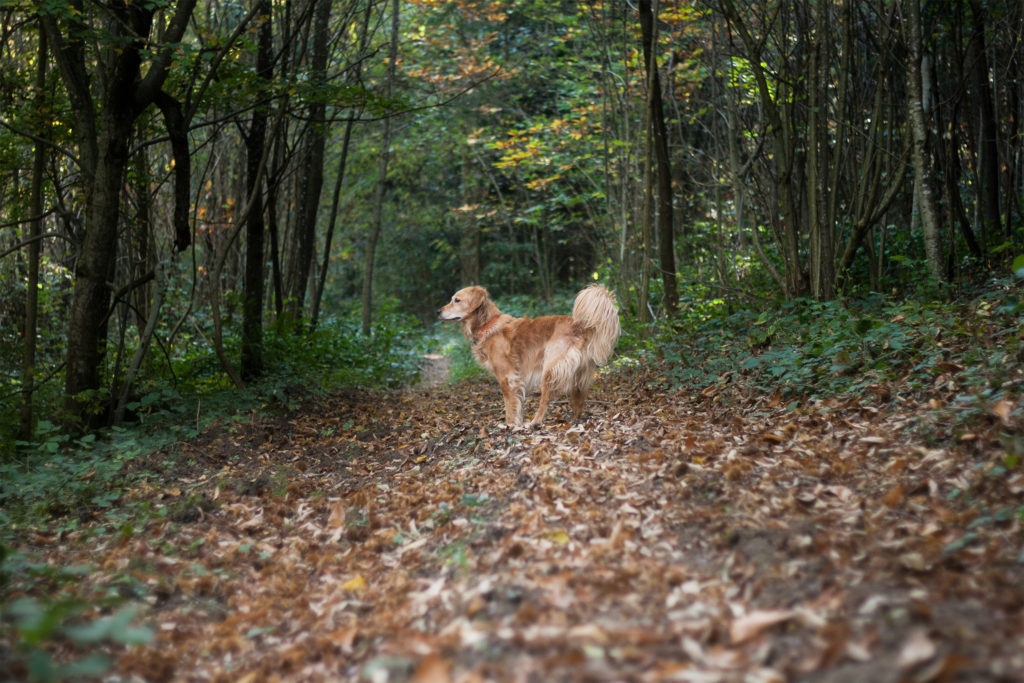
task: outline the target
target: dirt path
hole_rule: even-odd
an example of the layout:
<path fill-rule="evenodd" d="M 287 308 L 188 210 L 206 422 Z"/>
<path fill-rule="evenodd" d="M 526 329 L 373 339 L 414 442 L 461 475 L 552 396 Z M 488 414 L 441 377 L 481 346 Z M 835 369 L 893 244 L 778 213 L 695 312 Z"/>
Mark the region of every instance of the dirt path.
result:
<path fill-rule="evenodd" d="M 909 439 L 908 423 L 928 416 L 838 401 L 791 406 L 726 385 L 698 396 L 658 389 L 656 374 L 625 370 L 603 375 L 585 420 L 566 426 L 567 406 L 556 405 L 544 430 L 515 433 L 498 427 L 501 400 L 492 382 L 432 383 L 402 394 L 352 394 L 307 407 L 288 419 L 269 419 L 209 434 L 172 454 L 180 468 L 135 493 L 167 511 L 130 536 L 107 536 L 99 548 L 85 528 L 49 540 L 48 561 L 96 566 L 82 591 L 99 594 L 130 579 L 158 637 L 153 645 L 119 653 L 117 672 L 153 680 L 464 680 L 900 681 L 1011 680 L 1024 678 L 1024 580 L 1020 510 L 1024 479 L 1019 469 L 996 477 L 998 423 L 953 444 Z"/>
<path fill-rule="evenodd" d="M 423 365 L 417 389 L 428 389 L 433 388 L 448 382 L 450 373 L 451 362 L 450 358 L 444 355 L 434 354 L 427 354 L 423 356 Z"/>

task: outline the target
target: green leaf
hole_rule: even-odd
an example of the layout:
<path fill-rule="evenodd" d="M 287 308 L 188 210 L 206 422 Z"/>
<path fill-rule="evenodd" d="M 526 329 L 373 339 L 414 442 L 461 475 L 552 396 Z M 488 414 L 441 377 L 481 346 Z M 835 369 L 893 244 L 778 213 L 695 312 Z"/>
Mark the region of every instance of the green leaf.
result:
<path fill-rule="evenodd" d="M 108 640 L 123 644 L 140 644 L 150 642 L 154 635 L 152 629 L 143 626 L 139 627 L 130 625 L 136 615 L 136 610 L 132 607 L 127 607 L 120 610 L 111 617 L 97 620 L 81 626 L 70 626 L 64 629 L 69 638 L 80 643 L 96 643 Z"/>
<path fill-rule="evenodd" d="M 88 678 L 100 676 L 109 670 L 113 663 L 111 659 L 105 655 L 98 653 L 94 653 L 80 660 L 71 663 L 60 668 L 59 673 L 62 679 L 67 679 Z"/>
<path fill-rule="evenodd" d="M 250 639 L 271 632 L 275 629 L 272 627 L 263 627 L 261 628 L 253 628 L 246 632 L 244 636 L 245 638 Z"/>
<path fill-rule="evenodd" d="M 39 681 L 54 681 L 58 680 L 58 675 L 50 654 L 43 650 L 33 650 L 27 657 L 27 666 L 31 679 Z"/>
<path fill-rule="evenodd" d="M 1024 278 L 1024 255 L 1018 255 L 1013 261 L 1012 266 L 1012 270 L 1015 276 L 1019 278 Z"/>
<path fill-rule="evenodd" d="M 961 550 L 979 537 L 976 532 L 969 532 L 960 538 L 946 545 L 943 549 L 943 553 L 953 553 Z"/>

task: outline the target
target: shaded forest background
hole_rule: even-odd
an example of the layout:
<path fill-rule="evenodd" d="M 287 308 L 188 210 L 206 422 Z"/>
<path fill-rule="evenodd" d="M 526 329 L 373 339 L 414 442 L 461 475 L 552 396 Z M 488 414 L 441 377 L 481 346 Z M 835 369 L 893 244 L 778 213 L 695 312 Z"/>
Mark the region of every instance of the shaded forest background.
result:
<path fill-rule="evenodd" d="M 1022 103 L 1024 8 L 1018 0 L 873 0 L 556 2 L 533 0 L 109 0 L 5 0 L 0 8 L 0 672 L 36 680 L 76 680 L 110 671 L 149 679 L 359 676 L 383 681 L 440 672 L 630 679 L 657 672 L 733 681 L 742 669 L 760 680 L 1020 679 L 1024 556 L 1024 259 Z M 582 422 L 518 433 L 496 428 L 501 402 L 456 329 L 435 322 L 435 310 L 459 286 L 481 282 L 510 314 L 566 313 L 576 289 L 595 280 L 613 288 L 621 305 L 624 335 Z M 445 376 L 422 377 L 426 358 Z"/>
<path fill-rule="evenodd" d="M 121 425 L 160 410 L 196 415 L 251 401 L 286 400 L 295 387 L 376 386 L 410 381 L 434 335 L 421 327 L 456 286 L 481 282 L 504 302 L 518 294 L 521 313 L 595 278 L 614 286 L 636 351 L 659 329 L 658 355 L 679 358 L 669 342 L 709 320 L 751 310 L 753 346 L 772 340 L 776 306 L 863 300 L 876 293 L 917 302 L 939 301 L 994 284 L 1014 288 L 1013 262 L 1022 251 L 1022 9 L 1010 0 L 823 2 L 608 2 L 287 0 L 280 2 L 113 2 L 100 5 L 74 1 L 7 3 L 0 12 L 0 327 L 5 410 L 0 421 L 4 458 L 35 449 L 50 454 L 97 428 Z"/>

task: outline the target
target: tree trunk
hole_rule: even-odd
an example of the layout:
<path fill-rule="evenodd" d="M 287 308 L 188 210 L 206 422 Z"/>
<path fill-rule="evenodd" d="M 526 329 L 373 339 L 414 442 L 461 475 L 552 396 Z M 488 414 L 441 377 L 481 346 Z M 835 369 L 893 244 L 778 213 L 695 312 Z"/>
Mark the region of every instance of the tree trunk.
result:
<path fill-rule="evenodd" d="M 267 235 L 270 239 L 271 275 L 273 294 L 274 310 L 278 320 L 282 318 L 284 311 L 284 286 L 280 252 L 281 248 L 281 241 L 279 227 L 278 202 L 279 180 L 283 166 L 282 158 L 282 148 L 284 144 L 283 136 L 277 134 L 273 141 L 273 157 L 269 176 L 272 180 L 268 183 L 266 199 L 267 211 Z"/>
<path fill-rule="evenodd" d="M 102 153 L 86 203 L 85 218 L 86 229 L 75 269 L 75 277 L 68 335 L 65 393 L 68 417 L 79 426 L 94 423 L 101 410 L 97 391 L 101 388 L 102 368 L 106 346 L 112 282 L 117 252 L 117 231 L 120 212 L 120 193 L 129 156 L 128 142 L 134 118 L 129 112 L 109 110 L 105 113 L 98 147 Z"/>
<path fill-rule="evenodd" d="M 651 315 L 649 302 L 651 261 L 650 256 L 650 244 L 652 237 L 653 208 L 654 200 L 654 172 L 652 166 L 653 133 L 649 118 L 651 112 L 648 106 L 645 130 L 645 153 L 642 158 L 644 166 L 642 179 L 643 189 L 642 213 L 640 223 L 640 283 L 637 301 L 637 318 L 639 322 L 647 322 L 651 321 Z"/>
<path fill-rule="evenodd" d="M 657 187 L 657 208 L 659 243 L 659 260 L 664 290 L 664 303 L 666 311 L 671 314 L 678 310 L 678 289 L 675 270 L 674 231 L 674 212 L 672 192 L 672 177 L 659 73 L 657 65 L 657 39 L 656 4 L 653 10 L 650 0 L 640 0 L 638 4 L 640 17 L 644 58 L 647 71 L 649 119 L 656 165 Z"/>
<path fill-rule="evenodd" d="M 907 29 L 908 55 L 906 70 L 907 75 L 908 121 L 913 141 L 912 158 L 915 171 L 915 192 L 918 200 L 928 271 L 935 280 L 945 280 L 945 275 L 932 164 L 927 145 L 927 131 L 923 103 L 922 68 L 922 39 L 919 0 L 905 0 Z"/>
<path fill-rule="evenodd" d="M 295 230 L 288 308 L 296 321 L 303 316 L 307 291 L 313 263 L 318 210 L 323 182 L 324 151 L 326 143 L 327 131 L 325 119 L 326 105 L 321 94 L 317 94 L 309 108 L 309 128 L 306 135 L 305 148 L 299 171 L 302 181 L 300 185 Z M 310 66 L 311 78 L 315 86 L 322 86 L 327 76 L 329 24 L 331 0 L 316 0 L 312 31 L 312 45 Z"/>
<path fill-rule="evenodd" d="M 314 295 L 309 329 L 315 330 L 318 324 L 321 302 L 329 269 L 333 237 L 336 225 L 340 196 L 344 181 L 352 132 L 357 115 L 353 113 L 346 122 L 339 162 L 332 199 L 332 204 L 326 236 L 322 265 Z M 373 7 L 372 3 L 367 3 L 363 15 L 363 21 L 360 29 L 358 59 L 355 66 L 353 80 L 357 83 L 361 82 L 363 58 L 369 36 L 369 25 Z"/>
<path fill-rule="evenodd" d="M 818 300 L 831 300 L 834 295 L 835 274 L 833 228 L 827 208 L 827 196 L 829 189 L 824 184 L 830 168 L 829 147 L 825 130 L 828 98 L 826 72 L 826 41 L 833 40 L 829 30 L 828 8 L 823 0 L 817 0 L 814 5 L 814 15 L 815 27 L 810 55 L 809 77 L 807 82 L 808 96 L 807 195 L 809 238 L 809 262 L 811 295 Z"/>
<path fill-rule="evenodd" d="M 99 402 L 111 295 L 110 284 L 117 255 L 117 238 L 121 191 L 129 158 L 129 139 L 137 116 L 158 98 L 170 68 L 175 44 L 182 39 L 196 0 L 184 0 L 177 5 L 167 25 L 161 27 L 161 42 L 149 43 L 156 5 L 114 1 L 105 7 L 109 21 L 102 33 L 119 48 L 103 51 L 94 62 L 87 54 L 83 37 L 96 28 L 84 25 L 81 3 L 77 0 L 62 32 L 61 17 L 44 11 L 39 15 L 68 93 L 74 115 L 72 126 L 79 150 L 84 202 L 84 231 L 77 259 L 67 337 L 65 392 L 65 419 L 70 426 L 80 427 L 94 421 L 100 410 Z M 141 70 L 143 50 L 149 51 L 156 48 L 145 75 Z M 95 85 L 89 73 L 91 66 L 98 71 Z"/>
<path fill-rule="evenodd" d="M 999 202 L 999 163 L 997 149 L 997 126 L 991 89 L 985 40 L 986 22 L 986 11 L 979 0 L 971 0 L 972 28 L 970 43 L 970 54 L 973 64 L 972 74 L 978 103 L 979 126 L 978 155 L 978 199 L 981 251 L 986 252 L 989 244 L 1003 235 Z"/>
<path fill-rule="evenodd" d="M 389 114 L 385 119 L 380 152 L 378 159 L 378 175 L 374 194 L 373 217 L 366 248 L 361 299 L 362 308 L 361 329 L 363 335 L 369 335 L 371 330 L 372 314 L 372 285 L 376 247 L 381 231 L 384 195 L 386 188 L 386 177 L 389 160 L 391 137 L 391 118 Z M 392 0 L 391 36 L 387 76 L 385 86 L 385 101 L 390 99 L 395 78 L 397 65 L 399 32 L 399 0 Z"/>
<path fill-rule="evenodd" d="M 480 285 L 480 227 L 471 208 L 477 199 L 477 186 L 474 180 L 478 175 L 472 171 L 471 151 L 470 146 L 464 143 L 461 147 L 460 166 L 460 193 L 463 207 L 468 207 L 456 214 L 456 222 L 460 227 L 460 236 L 457 254 L 460 268 L 460 285 Z"/>
<path fill-rule="evenodd" d="M 248 381 L 259 377 L 263 370 L 262 347 L 264 281 L 264 197 L 262 175 L 260 167 L 265 151 L 268 114 L 266 100 L 268 93 L 267 87 L 261 87 L 257 95 L 259 101 L 253 112 L 250 129 L 245 137 L 246 155 L 246 187 L 252 206 L 246 220 L 246 249 L 243 285 L 243 316 L 240 373 L 243 380 Z M 272 75 L 272 31 L 270 2 L 263 0 L 259 7 L 257 20 L 260 24 L 255 68 L 257 77 L 263 85 L 268 83 Z"/>
<path fill-rule="evenodd" d="M 350 117 L 346 123 L 333 194 L 328 226 L 326 234 L 322 264 L 316 284 L 311 304 L 310 331 L 315 330 L 318 325 L 322 298 L 329 269 L 333 236 L 335 231 L 342 187 L 344 180 L 352 131 L 354 124 L 354 117 Z"/>
<path fill-rule="evenodd" d="M 20 417 L 19 440 L 30 443 L 34 434 L 34 424 L 33 403 L 37 330 L 38 293 L 42 227 L 43 202 L 42 191 L 44 166 L 46 159 L 45 146 L 37 140 L 34 150 L 31 181 L 29 214 L 30 214 L 25 313 L 22 372 L 22 400 Z M 39 37 L 35 92 L 38 113 L 44 111 L 44 104 L 47 68 L 47 46 L 46 33 L 40 30 Z M 47 123 L 43 122 L 43 137 L 46 137 Z"/>
<path fill-rule="evenodd" d="M 116 425 L 121 424 L 124 418 L 124 414 L 132 386 L 154 336 L 165 294 L 166 288 L 165 276 L 161 265 L 156 263 L 155 270 L 157 285 L 155 299 L 151 305 L 145 325 L 140 330 L 140 336 L 139 343 L 133 355 L 120 390 L 112 422 Z"/>
<path fill-rule="evenodd" d="M 795 146 L 791 138 L 791 117 L 787 108 L 790 95 L 785 78 L 778 78 L 774 86 L 769 83 L 761 55 L 764 44 L 754 39 L 736 8 L 733 0 L 721 0 L 723 11 L 729 22 L 737 31 L 746 50 L 749 63 L 757 88 L 762 113 L 768 122 L 766 134 L 770 134 L 774 149 L 774 155 L 772 160 L 776 198 L 781 225 L 778 239 L 785 266 L 784 293 L 787 298 L 802 296 L 806 290 L 800 255 L 801 220 L 794 201 L 792 178 Z M 760 249 L 759 254 L 767 265 L 766 254 Z M 772 223 L 777 220 L 773 210 Z"/>

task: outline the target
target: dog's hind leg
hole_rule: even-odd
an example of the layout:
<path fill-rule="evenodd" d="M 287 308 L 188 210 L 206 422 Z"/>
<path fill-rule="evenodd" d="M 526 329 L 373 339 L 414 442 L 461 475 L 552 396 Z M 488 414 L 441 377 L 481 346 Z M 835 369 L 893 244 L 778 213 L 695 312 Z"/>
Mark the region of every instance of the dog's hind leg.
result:
<path fill-rule="evenodd" d="M 546 413 L 552 391 L 552 384 L 549 380 L 548 374 L 546 373 L 541 385 L 540 397 L 537 410 L 531 422 L 531 425 L 540 425 L 542 422 Z"/>
<path fill-rule="evenodd" d="M 518 426 L 522 424 L 522 389 L 516 381 L 512 378 L 503 378 L 500 383 L 501 390 L 504 402 L 506 424 L 510 426 Z"/>
<path fill-rule="evenodd" d="M 540 386 L 540 398 L 536 414 L 530 424 L 537 425 L 542 423 L 552 394 L 558 395 L 568 393 L 571 387 L 575 386 L 575 377 L 581 362 L 581 355 L 579 349 L 574 346 L 569 346 L 558 358 L 545 364 Z"/>
<path fill-rule="evenodd" d="M 581 415 L 590 389 L 593 383 L 593 376 L 596 365 L 592 362 L 588 362 L 583 364 L 575 376 L 571 392 L 570 401 L 573 421 L 577 421 Z"/>

